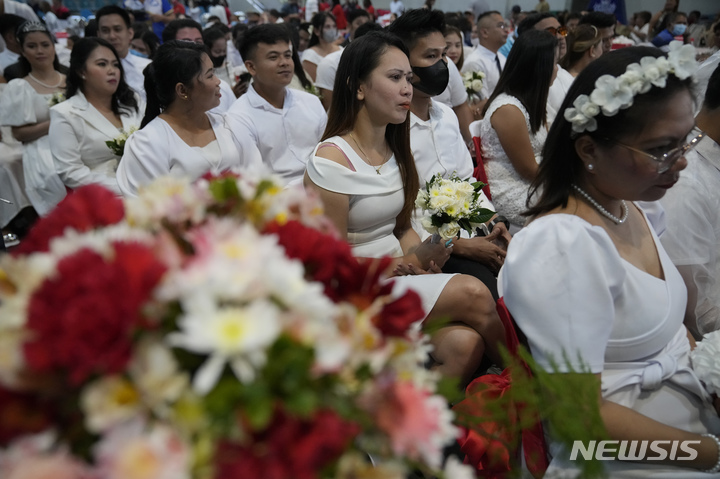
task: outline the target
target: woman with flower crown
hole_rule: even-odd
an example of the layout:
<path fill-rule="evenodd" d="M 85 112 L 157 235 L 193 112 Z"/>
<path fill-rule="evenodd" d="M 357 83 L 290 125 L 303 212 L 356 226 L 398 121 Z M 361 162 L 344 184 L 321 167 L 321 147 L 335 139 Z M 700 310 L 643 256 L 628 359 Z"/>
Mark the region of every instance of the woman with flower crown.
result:
<path fill-rule="evenodd" d="M 328 216 L 351 245 L 356 256 L 374 258 L 389 256 L 394 258 L 387 272 L 390 277 L 401 262 L 417 275 L 394 277 L 394 294 L 410 288 L 419 293 L 427 316 L 424 324 L 434 326 L 432 364 L 444 375 L 458 378 L 465 385 L 479 366 L 484 353 L 499 365 L 501 361 L 497 346 L 504 333 L 492 296 L 483 283 L 471 276 L 443 274 L 438 272 L 452 251 L 452 240 L 435 244 L 428 241 L 421 243 L 411 224 L 411 215 L 420 185 L 410 147 L 409 108 L 413 93 L 411 69 L 406 48 L 399 38 L 383 32 L 372 32 L 350 43 L 339 63 L 327 127 L 313 157 L 309 160 L 304 181 L 306 188 L 318 191 Z M 418 274 L 430 269 L 434 274 Z"/>
<path fill-rule="evenodd" d="M 29 21 L 20 26 L 16 35 L 22 50 L 22 54 L 18 62 L 25 75 L 10 82 L 0 98 L 0 118 L 3 125 L 12 127 L 13 136 L 23 144 L 23 169 L 26 195 L 39 215 L 46 215 L 66 194 L 66 190 L 55 169 L 51 152 L 48 134 L 50 122 L 50 107 L 63 99 L 66 68 L 60 65 L 56 54 L 52 36 L 44 24 L 36 21 Z"/>
<path fill-rule="evenodd" d="M 600 415 L 609 437 L 597 438 L 636 443 L 614 443 L 620 457 L 603 463 L 608 477 L 679 478 L 720 476 L 720 421 L 708 393 L 692 369 L 688 354 L 695 343 L 683 324 L 687 295 L 684 281 L 657 239 L 664 229 L 662 212 L 656 202 L 676 181 L 687 164 L 683 154 L 695 145 L 691 74 L 696 70 L 693 47 L 674 44 L 668 57 L 655 48 L 631 47 L 606 54 L 588 65 L 576 78 L 549 133 L 539 171 L 531 190 L 530 222 L 511 242 L 500 281 L 507 307 L 527 339 L 537 364 L 555 374 L 578 373 L 597 376 Z M 576 470 L 569 449 L 550 438 L 552 461 L 548 473 Z"/>

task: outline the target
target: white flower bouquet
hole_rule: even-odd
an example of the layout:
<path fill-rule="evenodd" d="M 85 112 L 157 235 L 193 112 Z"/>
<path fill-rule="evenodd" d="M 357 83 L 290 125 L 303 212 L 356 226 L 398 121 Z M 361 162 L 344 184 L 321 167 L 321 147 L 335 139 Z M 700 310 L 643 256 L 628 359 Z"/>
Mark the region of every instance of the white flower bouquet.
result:
<path fill-rule="evenodd" d="M 720 394 L 720 331 L 714 331 L 704 336 L 702 341 L 698 342 L 696 347 L 690 354 L 693 368 L 700 380 L 704 383 L 707 390 L 711 393 Z"/>
<path fill-rule="evenodd" d="M 124 147 L 127 140 L 138 128 L 134 126 L 131 126 L 128 131 L 122 130 L 121 134 L 117 137 L 112 140 L 106 141 L 106 144 L 116 156 L 122 157 L 124 153 Z"/>
<path fill-rule="evenodd" d="M 422 225 L 428 233 L 436 234 L 446 240 L 457 236 L 462 229 L 471 234 L 475 228 L 491 219 L 496 213 L 483 206 L 481 191 L 485 185 L 481 182 L 472 183 L 467 180 L 462 180 L 455 173 L 448 179 L 443 178 L 440 174 L 436 174 L 426 185 L 424 190 L 420 190 L 416 199 L 416 206 L 430 213 L 430 215 L 422 219 Z"/>
<path fill-rule="evenodd" d="M 469 101 L 472 101 L 481 99 L 481 90 L 483 86 L 485 78 L 485 73 L 480 71 L 476 71 L 474 72 L 468 72 L 463 75 L 463 82 L 469 98 Z"/>
<path fill-rule="evenodd" d="M 56 105 L 61 103 L 66 100 L 66 95 L 62 92 L 54 92 L 48 101 L 49 108 L 50 107 L 52 107 Z"/>

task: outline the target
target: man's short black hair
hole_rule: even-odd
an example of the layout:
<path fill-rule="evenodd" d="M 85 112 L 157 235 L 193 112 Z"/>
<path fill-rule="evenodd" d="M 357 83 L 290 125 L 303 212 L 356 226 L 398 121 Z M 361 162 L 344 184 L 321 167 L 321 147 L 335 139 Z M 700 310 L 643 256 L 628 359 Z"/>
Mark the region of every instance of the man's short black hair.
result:
<path fill-rule="evenodd" d="M 408 50 L 412 50 L 419 39 L 427 36 L 434 32 L 444 33 L 445 27 L 444 13 L 438 10 L 432 10 L 421 8 L 407 11 L 387 27 L 387 31 L 399 37 L 403 42 Z"/>
<path fill-rule="evenodd" d="M 376 23 L 371 21 L 372 22 L 367 22 L 357 28 L 355 31 L 354 41 L 366 34 L 377 31 L 383 31 L 383 29 L 380 25 Z"/>
<path fill-rule="evenodd" d="M 239 50 L 243 61 L 252 60 L 257 49 L 259 43 L 272 45 L 281 42 L 291 43 L 290 34 L 288 28 L 281 24 L 263 24 L 254 27 L 247 31 L 242 40 Z"/>
<path fill-rule="evenodd" d="M 121 16 L 127 28 L 131 28 L 132 26 L 130 16 L 126 10 L 116 5 L 108 5 L 101 8 L 96 12 L 95 17 L 99 25 L 101 17 L 114 14 Z"/>
<path fill-rule="evenodd" d="M 11 14 L 4 14 L 0 16 L 0 35 L 6 35 L 8 32 L 14 36 L 20 26 L 27 21 L 26 19 L 17 15 Z"/>
<path fill-rule="evenodd" d="M 615 15 L 602 12 L 593 11 L 586 14 L 581 18 L 579 24 L 585 24 L 594 26 L 599 29 L 606 28 L 614 27 L 617 22 Z"/>
<path fill-rule="evenodd" d="M 370 14 L 366 10 L 358 8 L 349 11 L 346 15 L 347 23 L 350 24 L 355 20 L 360 17 L 365 17 L 372 20 Z"/>
<path fill-rule="evenodd" d="M 167 42 L 176 39 L 177 34 L 180 29 L 187 28 L 193 28 L 197 29 L 202 34 L 202 28 L 200 24 L 194 20 L 186 18 L 187 19 L 177 19 L 170 22 L 166 25 L 162 33 L 162 38 L 163 42 Z"/>
<path fill-rule="evenodd" d="M 552 17 L 555 18 L 555 16 L 550 13 L 537 13 L 532 15 L 528 15 L 526 18 L 521 21 L 517 28 L 518 36 L 529 30 L 534 29 L 535 25 L 544 19 Z"/>

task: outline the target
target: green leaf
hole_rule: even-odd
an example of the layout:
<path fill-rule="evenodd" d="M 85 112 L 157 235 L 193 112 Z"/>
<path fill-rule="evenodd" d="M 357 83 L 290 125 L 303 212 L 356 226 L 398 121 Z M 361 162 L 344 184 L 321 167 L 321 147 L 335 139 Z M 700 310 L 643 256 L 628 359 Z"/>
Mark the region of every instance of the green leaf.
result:
<path fill-rule="evenodd" d="M 222 178 L 214 180 L 210 182 L 209 189 L 215 199 L 220 202 L 224 202 L 232 199 L 242 202 L 242 197 L 238 189 L 235 179 L 229 177 L 227 178 Z"/>

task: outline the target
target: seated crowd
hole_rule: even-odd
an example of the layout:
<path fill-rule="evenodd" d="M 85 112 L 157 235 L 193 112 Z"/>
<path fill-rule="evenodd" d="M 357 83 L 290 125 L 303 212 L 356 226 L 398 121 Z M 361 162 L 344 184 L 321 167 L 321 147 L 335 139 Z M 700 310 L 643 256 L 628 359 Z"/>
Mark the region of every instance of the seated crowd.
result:
<path fill-rule="evenodd" d="M 233 16 L 211 17 L 204 26 L 195 19 L 155 14 L 152 29 L 121 6 L 104 6 L 95 13 L 95 30 L 62 46 L 32 10 L 7 0 L 0 22 L 3 45 L 0 84 L 0 216 L 9 248 L 21 240 L 33 222 L 83 185 L 99 183 L 120 196 L 132 197 L 159 176 L 178 175 L 196 179 L 209 172 L 271 172 L 287 185 L 320 195 L 328 217 L 359 258 L 394 257 L 385 274 L 397 292 L 412 288 L 421 296 L 433 348 L 427 366 L 466 385 L 491 365 L 503 366 L 504 328 L 495 305 L 501 296 L 539 365 L 556 374 L 556 360 L 565 356 L 569 367 L 597 376 L 600 415 L 611 440 L 640 440 L 697 440 L 697 456 L 680 467 L 675 463 L 609 461 L 604 468 L 611 477 L 705 477 L 720 473 L 720 417 L 688 359 L 696 340 L 720 328 L 720 51 L 720 23 L 702 26 L 700 12 L 678 12 L 678 0 L 668 0 L 660 13 L 638 12 L 627 26 L 605 12 L 563 13 L 511 11 L 509 18 L 494 10 L 442 13 L 429 1 L 424 8 L 392 12 L 396 18 L 383 29 L 374 12 L 352 7 L 320 11 L 305 25 L 300 8 L 247 17 L 251 22 L 232 25 Z M 479 198 L 495 214 L 477 231 L 441 243 L 423 229 L 424 214 L 414 200 L 436 174 L 448 179 L 455 174 L 464 179 L 487 178 L 489 186 Z M 549 436 L 550 469 L 560 474 L 576 470 L 561 442 Z M 695 50 L 674 41 L 705 47 L 694 79 Z M 653 67 L 658 73 L 651 82 L 637 72 Z"/>

